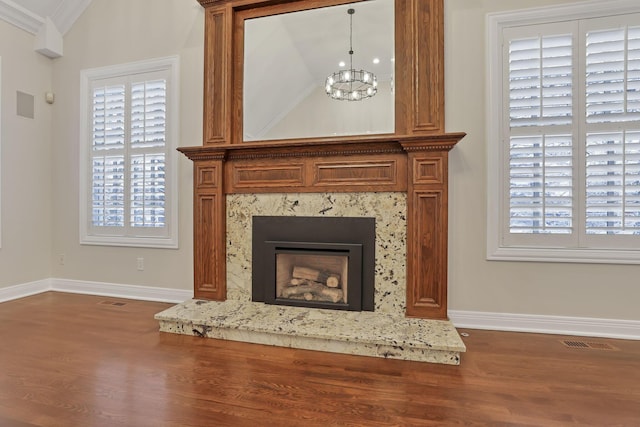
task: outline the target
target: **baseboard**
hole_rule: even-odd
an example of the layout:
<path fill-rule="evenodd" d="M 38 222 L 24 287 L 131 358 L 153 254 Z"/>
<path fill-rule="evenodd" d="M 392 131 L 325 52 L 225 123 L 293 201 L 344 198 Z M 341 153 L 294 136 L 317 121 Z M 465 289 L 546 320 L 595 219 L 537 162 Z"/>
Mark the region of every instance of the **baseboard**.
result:
<path fill-rule="evenodd" d="M 51 279 L 52 283 L 51 290 L 61 292 L 106 296 L 129 299 L 160 302 L 179 303 L 193 298 L 193 291 L 189 290 L 172 289 L 132 285 L 115 284 L 64 279 Z"/>
<path fill-rule="evenodd" d="M 51 279 L 44 279 L 38 281 L 22 284 L 0 289 L 0 303 L 3 302 L 14 300 L 37 294 L 51 290 Z"/>
<path fill-rule="evenodd" d="M 583 336 L 640 340 L 640 321 L 573 317 L 498 313 L 451 310 L 448 313 L 450 319 L 456 328 L 481 329 L 503 331 L 527 332 L 564 335 Z"/>
<path fill-rule="evenodd" d="M 0 289 L 0 303 L 18 299 L 38 294 L 49 291 L 105 296 L 137 300 L 176 303 L 180 303 L 193 298 L 193 291 L 189 290 L 173 289 L 97 282 L 52 278 L 13 286 Z"/>

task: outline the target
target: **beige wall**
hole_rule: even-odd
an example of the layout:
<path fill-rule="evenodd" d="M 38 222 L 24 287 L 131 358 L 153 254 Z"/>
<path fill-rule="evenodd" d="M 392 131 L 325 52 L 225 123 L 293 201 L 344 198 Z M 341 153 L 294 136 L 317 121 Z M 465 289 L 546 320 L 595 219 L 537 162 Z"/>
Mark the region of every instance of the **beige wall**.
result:
<path fill-rule="evenodd" d="M 485 121 L 486 79 L 485 16 L 489 12 L 562 3 L 567 1 L 518 0 L 445 0 L 446 24 L 446 125 L 448 131 L 466 131 L 467 135 L 450 154 L 450 217 L 449 280 L 450 309 L 461 310 L 639 320 L 638 302 L 640 298 L 640 266 L 626 265 L 509 262 L 486 261 L 486 130 Z"/>
<path fill-rule="evenodd" d="M 16 89 L 31 91 L 41 98 L 49 83 L 49 60 L 32 52 L 30 37 L 0 22 L 0 43 L 3 66 L 3 153 L 3 247 L 0 253 L 0 286 L 50 277 L 184 289 L 191 289 L 192 271 L 191 162 L 180 157 L 180 250 L 168 250 L 82 246 L 78 244 L 78 137 L 79 73 L 81 69 L 176 54 L 181 58 L 181 145 L 200 145 L 202 124 L 203 11 L 195 0 L 163 0 L 161 4 L 152 0 L 94 0 L 65 38 L 64 57 L 53 61 L 53 86 L 57 99 L 53 109 L 52 137 L 48 138 L 47 106 L 40 102 L 36 112 L 41 118 L 29 123 L 14 118 L 12 100 Z M 450 216 L 449 283 L 450 309 L 459 310 L 640 320 L 637 303 L 640 299 L 640 266 L 623 265 L 534 263 L 486 261 L 486 140 L 485 115 L 485 15 L 489 12 L 559 3 L 564 1 L 524 0 L 445 0 L 446 18 L 446 110 L 448 131 L 465 131 L 468 135 L 450 154 Z M 145 257 L 145 272 L 136 271 L 136 257 Z M 66 265 L 57 264 L 60 253 L 66 254 Z M 51 210 L 46 194 L 51 189 Z M 12 59 L 21 63 L 20 67 L 10 65 Z M 20 181 L 20 191 L 10 190 Z"/>
<path fill-rule="evenodd" d="M 33 35 L 0 20 L 1 93 L 0 156 L 1 187 L 0 191 L 1 203 L 2 239 L 0 251 L 0 288 L 50 278 L 51 220 L 51 121 L 52 107 L 44 102 L 44 93 L 52 88 L 51 74 L 52 66 L 50 61 L 33 50 Z M 19 117 L 16 113 L 16 91 L 20 91 L 34 96 L 34 119 Z"/>
<path fill-rule="evenodd" d="M 179 145 L 190 146 L 202 144 L 203 40 L 204 15 L 202 7 L 195 1 L 173 0 L 154 1 L 150 0 L 94 0 L 64 38 L 64 56 L 54 61 L 53 80 L 57 98 L 54 113 L 53 137 L 55 149 L 53 157 L 53 186 L 56 197 L 53 204 L 53 219 L 55 224 L 51 257 L 53 261 L 52 276 L 56 278 L 190 290 L 192 286 L 192 167 L 190 161 L 177 152 L 179 159 L 179 249 L 151 249 L 79 245 L 78 204 L 79 90 L 80 70 L 179 54 L 181 75 L 180 88 L 181 95 Z M 145 271 L 137 271 L 136 260 L 140 257 L 144 258 Z M 65 265 L 58 264 L 59 254 L 65 254 Z"/>

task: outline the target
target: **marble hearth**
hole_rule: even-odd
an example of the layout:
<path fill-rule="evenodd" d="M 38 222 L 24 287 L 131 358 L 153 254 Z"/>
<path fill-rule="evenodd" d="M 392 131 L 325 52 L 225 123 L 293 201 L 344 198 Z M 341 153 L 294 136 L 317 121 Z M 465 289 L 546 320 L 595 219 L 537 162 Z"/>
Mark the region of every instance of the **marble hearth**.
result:
<path fill-rule="evenodd" d="M 195 336 L 328 352 L 455 365 L 460 364 L 460 353 L 465 352 L 465 347 L 455 329 L 449 321 L 403 318 L 370 312 L 347 312 L 343 311 L 267 305 L 260 303 L 231 300 L 221 302 L 198 300 L 190 300 L 166 310 L 156 315 L 161 331 Z"/>
<path fill-rule="evenodd" d="M 226 246 L 227 300 L 222 302 L 193 299 L 172 307 L 156 315 L 161 331 L 174 333 L 314 350 L 447 364 L 458 364 L 465 347 L 453 325 L 448 320 L 430 320 L 405 317 L 406 304 L 407 196 L 403 192 L 228 194 L 226 201 Z M 373 312 L 347 312 L 334 310 L 268 305 L 251 301 L 251 219 L 253 215 L 280 216 L 313 216 L 376 217 L 375 294 Z"/>

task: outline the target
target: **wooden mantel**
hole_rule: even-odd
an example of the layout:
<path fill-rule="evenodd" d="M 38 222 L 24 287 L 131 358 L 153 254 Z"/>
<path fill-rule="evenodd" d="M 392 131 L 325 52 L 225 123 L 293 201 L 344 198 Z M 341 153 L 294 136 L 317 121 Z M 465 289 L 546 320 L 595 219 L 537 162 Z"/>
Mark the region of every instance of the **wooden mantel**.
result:
<path fill-rule="evenodd" d="M 242 113 L 243 43 L 244 19 L 310 8 L 350 3 L 344 0 L 198 0 L 205 9 L 205 73 L 203 146 L 183 147 L 178 150 L 194 161 L 194 294 L 197 299 L 226 300 L 226 195 L 242 193 L 281 193 L 370 192 L 397 191 L 407 193 L 407 316 L 440 319 L 447 318 L 448 153 L 465 133 L 444 133 L 444 89 L 443 0 L 395 0 L 396 42 L 395 133 L 386 135 L 296 139 L 247 143 L 242 141 Z"/>

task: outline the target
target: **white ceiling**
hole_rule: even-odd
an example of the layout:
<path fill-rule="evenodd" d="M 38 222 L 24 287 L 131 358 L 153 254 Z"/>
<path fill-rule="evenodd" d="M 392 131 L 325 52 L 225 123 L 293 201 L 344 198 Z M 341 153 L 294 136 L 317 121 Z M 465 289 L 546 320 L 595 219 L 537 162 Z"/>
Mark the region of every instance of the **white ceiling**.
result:
<path fill-rule="evenodd" d="M 63 35 L 71 28 L 73 24 L 91 2 L 93 0 L 0 0 L 0 19 L 4 20 L 20 28 L 33 34 L 38 34 L 45 24 L 46 18 L 50 18 L 59 33 Z"/>

